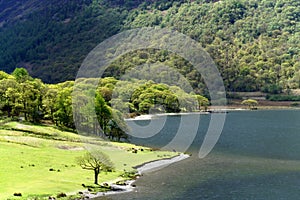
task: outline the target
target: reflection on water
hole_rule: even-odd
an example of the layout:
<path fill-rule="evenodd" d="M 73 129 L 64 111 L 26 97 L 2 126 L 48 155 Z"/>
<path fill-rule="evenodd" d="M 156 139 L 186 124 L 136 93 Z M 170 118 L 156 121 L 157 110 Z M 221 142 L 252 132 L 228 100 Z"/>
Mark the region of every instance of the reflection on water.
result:
<path fill-rule="evenodd" d="M 201 116 L 200 125 L 197 137 L 188 151 L 194 155 L 191 158 L 172 165 L 159 171 L 150 173 L 145 175 L 135 183 L 138 187 L 136 192 L 111 196 L 98 199 L 137 199 L 141 200 L 146 199 L 154 200 L 161 199 L 271 199 L 300 199 L 300 111 L 283 111 L 257 111 L 249 112 L 245 111 L 231 112 L 227 115 L 226 123 L 220 139 L 212 153 L 207 157 L 203 159 L 199 159 L 197 155 L 209 122 L 209 115 Z M 175 136 L 172 133 L 176 132 L 177 125 L 180 117 L 173 116 L 168 118 L 166 125 L 160 134 L 148 139 L 144 139 L 132 138 L 133 143 L 159 147 L 163 146 Z"/>

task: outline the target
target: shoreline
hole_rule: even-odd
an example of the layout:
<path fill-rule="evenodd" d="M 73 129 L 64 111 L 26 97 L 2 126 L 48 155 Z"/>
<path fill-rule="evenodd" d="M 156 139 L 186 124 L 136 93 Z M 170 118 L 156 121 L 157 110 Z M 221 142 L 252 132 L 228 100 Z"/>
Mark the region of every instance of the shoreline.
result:
<path fill-rule="evenodd" d="M 126 185 L 109 184 L 111 185 L 112 190 L 107 192 L 99 192 L 96 194 L 92 194 L 88 191 L 84 192 L 83 193 L 84 198 L 88 198 L 90 199 L 111 195 L 133 192 L 136 188 L 134 184 L 135 181 L 141 176 L 145 173 L 156 171 L 168 166 L 172 164 L 186 159 L 190 157 L 189 155 L 181 153 L 180 155 L 170 158 L 163 159 L 159 160 L 151 161 L 147 163 L 142 164 L 135 167 L 134 167 L 137 171 L 137 179 L 133 180 L 129 180 L 125 181 Z"/>
<path fill-rule="evenodd" d="M 133 118 L 125 118 L 125 121 L 136 121 L 151 120 L 156 118 L 156 117 L 173 116 L 183 115 L 198 114 L 209 114 L 209 112 L 201 111 L 197 111 L 193 112 L 187 112 L 171 113 L 165 113 L 149 114 L 144 114 L 137 116 Z"/>
<path fill-rule="evenodd" d="M 300 110 L 300 107 L 296 107 L 279 105 L 258 105 L 255 110 L 252 110 L 245 106 L 233 105 L 228 104 L 230 105 L 224 106 L 213 106 L 209 107 L 207 111 L 184 112 L 174 113 L 166 113 L 148 114 L 144 114 L 131 118 L 126 118 L 123 120 L 128 121 L 139 121 L 156 119 L 156 118 L 168 116 L 180 116 L 194 114 L 206 115 L 208 114 L 221 112 L 219 113 L 225 113 L 231 111 L 246 111 L 265 110 Z"/>
<path fill-rule="evenodd" d="M 134 168 L 138 169 L 137 170 L 139 175 L 143 175 L 145 173 L 156 171 L 168 166 L 174 163 L 179 162 L 186 159 L 190 157 L 189 155 L 181 153 L 180 155 L 170 158 L 153 161 L 146 163 L 143 164 Z"/>

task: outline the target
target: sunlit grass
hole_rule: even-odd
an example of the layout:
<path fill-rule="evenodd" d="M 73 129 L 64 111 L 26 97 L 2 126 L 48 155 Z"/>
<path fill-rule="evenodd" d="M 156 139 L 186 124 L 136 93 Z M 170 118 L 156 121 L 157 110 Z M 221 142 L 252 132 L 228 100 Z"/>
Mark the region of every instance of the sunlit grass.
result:
<path fill-rule="evenodd" d="M 121 179 L 120 175 L 126 172 L 134 170 L 132 167 L 154 160 L 177 155 L 176 153 L 170 152 L 153 151 L 149 148 L 141 147 L 126 143 L 118 143 L 84 137 L 76 134 L 59 130 L 53 127 L 31 125 L 14 122 L 5 123 L 5 130 L 0 130 L 0 199 L 17 198 L 12 196 L 15 193 L 21 193 L 23 199 L 27 199 L 31 196 L 46 196 L 51 195 L 55 196 L 60 193 L 74 193 L 85 190 L 81 184 L 89 185 L 93 185 L 93 171 L 83 170 L 76 163 L 76 158 L 82 155 L 86 152 L 85 147 L 95 147 L 99 148 L 110 157 L 114 163 L 116 168 L 115 172 L 109 173 L 100 173 L 99 180 L 100 183 L 107 182 L 112 182 Z M 133 153 L 132 149 L 136 149 L 137 153 Z M 46 134 L 49 137 L 39 137 Z M 59 140 L 56 138 L 64 138 L 64 140 Z M 15 130 L 8 130 L 12 128 Z"/>

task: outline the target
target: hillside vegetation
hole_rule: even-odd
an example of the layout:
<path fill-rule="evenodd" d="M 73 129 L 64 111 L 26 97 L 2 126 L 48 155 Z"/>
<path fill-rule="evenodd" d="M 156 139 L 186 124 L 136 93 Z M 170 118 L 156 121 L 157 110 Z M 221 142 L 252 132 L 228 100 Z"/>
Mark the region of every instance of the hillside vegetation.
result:
<path fill-rule="evenodd" d="M 181 32 L 200 42 L 207 52 L 212 56 L 220 70 L 227 90 L 232 91 L 260 91 L 272 93 L 279 93 L 284 89 L 292 89 L 300 87 L 299 41 L 300 37 L 299 23 L 300 19 L 300 4 L 298 0 L 230 0 L 220 1 L 200 0 L 190 1 L 186 0 L 170 1 L 137 1 L 127 0 L 119 1 L 99 0 L 53 1 L 45 1 L 37 3 L 33 0 L 25 0 L 13 5 L 12 1 L 0 1 L 0 8 L 7 8 L 0 11 L 0 22 L 2 26 L 0 30 L 0 69 L 11 72 L 17 67 L 26 67 L 32 76 L 41 78 L 44 82 L 60 82 L 74 79 L 77 70 L 85 57 L 98 43 L 123 30 L 139 27 L 154 26 L 172 28 Z M 183 69 L 187 68 L 186 62 L 180 62 L 177 68 Z M 199 82 L 198 75 L 190 78 Z M 204 87 L 201 83 L 198 87 L 202 91 Z M 134 67 L 136 62 L 131 62 Z"/>
<path fill-rule="evenodd" d="M 261 90 L 267 92 L 273 92 L 277 90 L 289 88 L 299 88 L 299 51 L 299 36 L 300 30 L 299 24 L 300 20 L 299 9 L 300 5 L 299 1 L 293 0 L 260 1 L 226 0 L 213 3 L 206 3 L 203 1 L 195 1 L 192 3 L 184 3 L 180 5 L 174 5 L 167 9 L 153 9 L 151 13 L 144 10 L 135 13 L 132 21 L 127 22 L 125 26 L 130 28 L 137 27 L 158 25 L 162 27 L 171 27 L 187 35 L 200 42 L 214 59 L 222 74 L 227 90 L 232 91 L 254 91 Z"/>
<path fill-rule="evenodd" d="M 46 122 L 54 124 L 59 127 L 66 128 L 72 130 L 84 129 L 83 135 L 96 135 L 118 141 L 123 140 L 128 140 L 128 128 L 123 118 L 143 114 L 167 112 L 198 111 L 201 109 L 205 110 L 210 103 L 206 97 L 196 94 L 191 91 L 185 91 L 177 86 L 171 86 L 166 83 L 156 83 L 144 77 L 144 80 L 127 80 L 119 81 L 112 77 L 107 77 L 100 80 L 91 78 L 80 78 L 75 81 L 69 81 L 57 84 L 44 84 L 40 79 L 32 78 L 24 68 L 16 68 L 12 74 L 8 74 L 0 70 L 0 117 L 26 121 L 36 123 Z M 168 74 L 165 77 L 161 76 L 162 80 L 168 80 Z M 94 90 L 92 88 L 96 86 Z"/>

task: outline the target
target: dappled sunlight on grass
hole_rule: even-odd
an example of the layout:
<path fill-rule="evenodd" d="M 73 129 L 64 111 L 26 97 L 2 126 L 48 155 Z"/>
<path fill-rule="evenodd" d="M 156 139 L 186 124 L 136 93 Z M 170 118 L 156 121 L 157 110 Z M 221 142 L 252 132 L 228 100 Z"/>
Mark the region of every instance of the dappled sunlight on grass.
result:
<path fill-rule="evenodd" d="M 17 122 L 9 122 L 4 125 L 0 131 L 0 177 L 6 177 L 0 179 L 0 196 L 5 199 L 12 198 L 14 193 L 21 193 L 24 200 L 30 196 L 44 196 L 55 195 L 61 193 L 74 193 L 85 190 L 81 185 L 93 185 L 94 171 L 84 170 L 76 164 L 76 158 L 83 155 L 87 146 L 97 148 L 101 150 L 108 155 L 115 165 L 116 170 L 111 173 L 100 173 L 99 178 L 99 183 L 107 182 L 110 183 L 125 179 L 129 177 L 121 177 L 122 174 L 134 171 L 133 167 L 151 161 L 174 156 L 178 154 L 171 152 L 167 152 L 155 151 L 149 148 L 142 147 L 126 143 L 121 143 L 106 141 L 89 137 L 82 136 L 69 132 L 62 131 L 50 126 L 24 124 Z"/>

